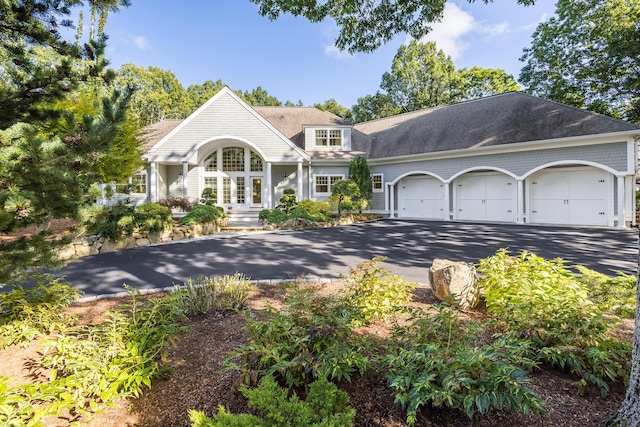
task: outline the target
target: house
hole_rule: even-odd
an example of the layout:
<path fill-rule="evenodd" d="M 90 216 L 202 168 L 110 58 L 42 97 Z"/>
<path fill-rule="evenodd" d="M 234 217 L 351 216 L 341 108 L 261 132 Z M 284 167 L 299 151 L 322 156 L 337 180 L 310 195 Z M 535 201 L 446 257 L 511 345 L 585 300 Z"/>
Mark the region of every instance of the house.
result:
<path fill-rule="evenodd" d="M 298 198 L 325 199 L 330 195 L 332 183 L 348 176 L 348 163 L 359 155 L 367 159 L 372 173 L 373 197 L 370 210 L 387 216 L 452 221 L 478 221 L 625 227 L 635 222 L 635 176 L 637 165 L 636 143 L 640 136 L 640 126 L 518 92 L 512 92 L 353 125 L 330 113 L 307 107 L 251 107 L 229 89 L 224 88 L 185 120 L 166 120 L 150 127 L 150 146 L 145 156 L 149 168 L 134 177 L 132 199 L 156 201 L 169 197 L 198 198 L 205 187 L 212 187 L 217 194 L 217 203 L 238 219 L 255 218 L 261 209 L 274 207 L 286 188 L 294 188 Z"/>

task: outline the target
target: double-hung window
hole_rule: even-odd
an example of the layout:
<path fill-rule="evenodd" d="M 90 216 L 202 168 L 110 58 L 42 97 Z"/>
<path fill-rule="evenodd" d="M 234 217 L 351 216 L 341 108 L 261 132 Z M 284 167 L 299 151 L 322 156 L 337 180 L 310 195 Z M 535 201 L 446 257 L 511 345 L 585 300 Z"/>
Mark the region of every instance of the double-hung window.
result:
<path fill-rule="evenodd" d="M 319 195 L 327 194 L 331 194 L 331 188 L 334 183 L 339 180 L 344 179 L 344 175 L 315 175 L 315 194 L 321 194 Z"/>
<path fill-rule="evenodd" d="M 371 176 L 372 180 L 372 188 L 373 192 L 383 192 L 383 174 L 374 174 Z"/>
<path fill-rule="evenodd" d="M 315 129 L 315 145 L 318 147 L 342 147 L 343 139 L 342 129 Z"/>

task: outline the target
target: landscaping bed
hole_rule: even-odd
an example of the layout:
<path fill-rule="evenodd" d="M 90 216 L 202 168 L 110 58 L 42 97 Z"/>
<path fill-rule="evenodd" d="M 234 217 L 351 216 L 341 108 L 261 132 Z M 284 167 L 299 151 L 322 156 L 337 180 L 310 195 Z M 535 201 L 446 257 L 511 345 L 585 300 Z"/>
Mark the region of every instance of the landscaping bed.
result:
<path fill-rule="evenodd" d="M 115 407 L 107 409 L 89 422 L 88 426 L 190 426 L 187 410 L 196 409 L 211 415 L 221 404 L 234 413 L 249 412 L 245 398 L 238 391 L 239 372 L 220 369 L 231 350 L 248 343 L 244 317 L 232 310 L 223 314 L 214 313 L 192 316 L 187 323 L 191 330 L 180 338 L 168 353 L 167 365 L 174 371 L 164 379 L 155 380 L 150 389 L 145 389 L 142 397 L 117 401 Z M 502 410 L 492 410 L 470 419 L 458 410 L 426 406 L 420 412 L 415 425 L 424 426 L 596 426 L 612 416 L 623 399 L 625 388 L 621 381 L 612 383 L 609 395 L 604 399 L 596 387 L 587 387 L 583 396 L 578 395 L 576 384 L 578 378 L 543 365 L 532 373 L 530 388 L 537 394 L 548 413 L 540 418 L 515 414 Z M 406 413 L 394 403 L 394 398 L 383 374 L 370 369 L 364 376 L 353 375 L 351 381 L 339 381 L 338 386 L 349 394 L 351 406 L 356 409 L 355 426 L 405 426 Z M 40 357 L 38 345 L 34 342 L 25 349 L 15 345 L 0 351 L 0 375 L 28 382 L 48 377 L 46 370 L 35 369 L 32 362 Z M 282 307 L 286 291 L 280 286 L 263 284 L 252 293 L 245 303 L 246 308 L 261 313 L 267 306 Z M 67 312 L 80 316 L 80 323 L 90 323 L 102 320 L 103 310 L 112 309 L 127 299 L 113 299 L 72 305 Z M 418 288 L 413 291 L 411 307 L 431 311 L 438 302 L 427 288 Z M 369 334 L 379 339 L 386 338 L 391 331 L 387 323 L 375 322 L 356 331 L 360 334 Z M 344 282 L 332 282 L 319 285 L 317 290 L 324 295 L 338 292 L 344 286 Z M 482 307 L 466 313 L 458 313 L 462 319 L 483 319 L 487 317 L 486 310 Z M 618 329 L 618 335 L 630 340 L 633 330 L 633 321 L 627 320 Z M 68 426 L 69 418 L 49 418 L 45 421 L 47 426 Z M 491 341 L 492 331 L 488 329 L 478 341 Z"/>

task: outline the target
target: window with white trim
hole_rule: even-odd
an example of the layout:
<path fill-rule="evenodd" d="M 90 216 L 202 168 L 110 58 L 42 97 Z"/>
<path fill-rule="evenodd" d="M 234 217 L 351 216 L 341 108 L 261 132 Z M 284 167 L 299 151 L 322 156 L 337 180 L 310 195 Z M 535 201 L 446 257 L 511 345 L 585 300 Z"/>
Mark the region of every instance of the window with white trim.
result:
<path fill-rule="evenodd" d="M 339 180 L 344 179 L 344 175 L 315 175 L 315 194 L 331 194 L 331 188 L 334 183 Z"/>
<path fill-rule="evenodd" d="M 372 188 L 373 192 L 383 192 L 383 174 L 372 174 L 371 179 L 372 177 Z"/>
<path fill-rule="evenodd" d="M 135 174 L 131 179 L 131 192 L 137 194 L 147 194 L 147 178 L 146 174 Z"/>
<path fill-rule="evenodd" d="M 321 147 L 341 147 L 343 142 L 343 133 L 341 129 L 315 129 L 315 145 Z"/>
<path fill-rule="evenodd" d="M 216 172 L 217 170 L 217 151 L 214 151 L 210 156 L 205 159 L 204 163 L 204 167 L 206 172 Z"/>
<path fill-rule="evenodd" d="M 245 171 L 245 152 L 244 148 L 240 147 L 224 147 L 222 151 L 222 170 L 226 172 L 232 172 L 237 171 L 241 172 Z"/>

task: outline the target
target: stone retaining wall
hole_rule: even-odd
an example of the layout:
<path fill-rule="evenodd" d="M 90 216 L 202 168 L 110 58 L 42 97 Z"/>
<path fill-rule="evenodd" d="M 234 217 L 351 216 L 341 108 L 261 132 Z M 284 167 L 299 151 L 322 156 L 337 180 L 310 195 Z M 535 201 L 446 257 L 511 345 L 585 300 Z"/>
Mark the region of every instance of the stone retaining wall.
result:
<path fill-rule="evenodd" d="M 198 237 L 220 232 L 221 228 L 226 225 L 226 218 L 215 222 L 204 223 L 191 226 L 187 226 L 175 225 L 171 230 L 144 232 L 135 232 L 130 235 L 124 235 L 115 241 L 103 236 L 88 236 L 75 239 L 69 244 L 59 249 L 58 254 L 59 259 L 64 260 L 102 253 L 112 252 L 161 243 Z"/>

